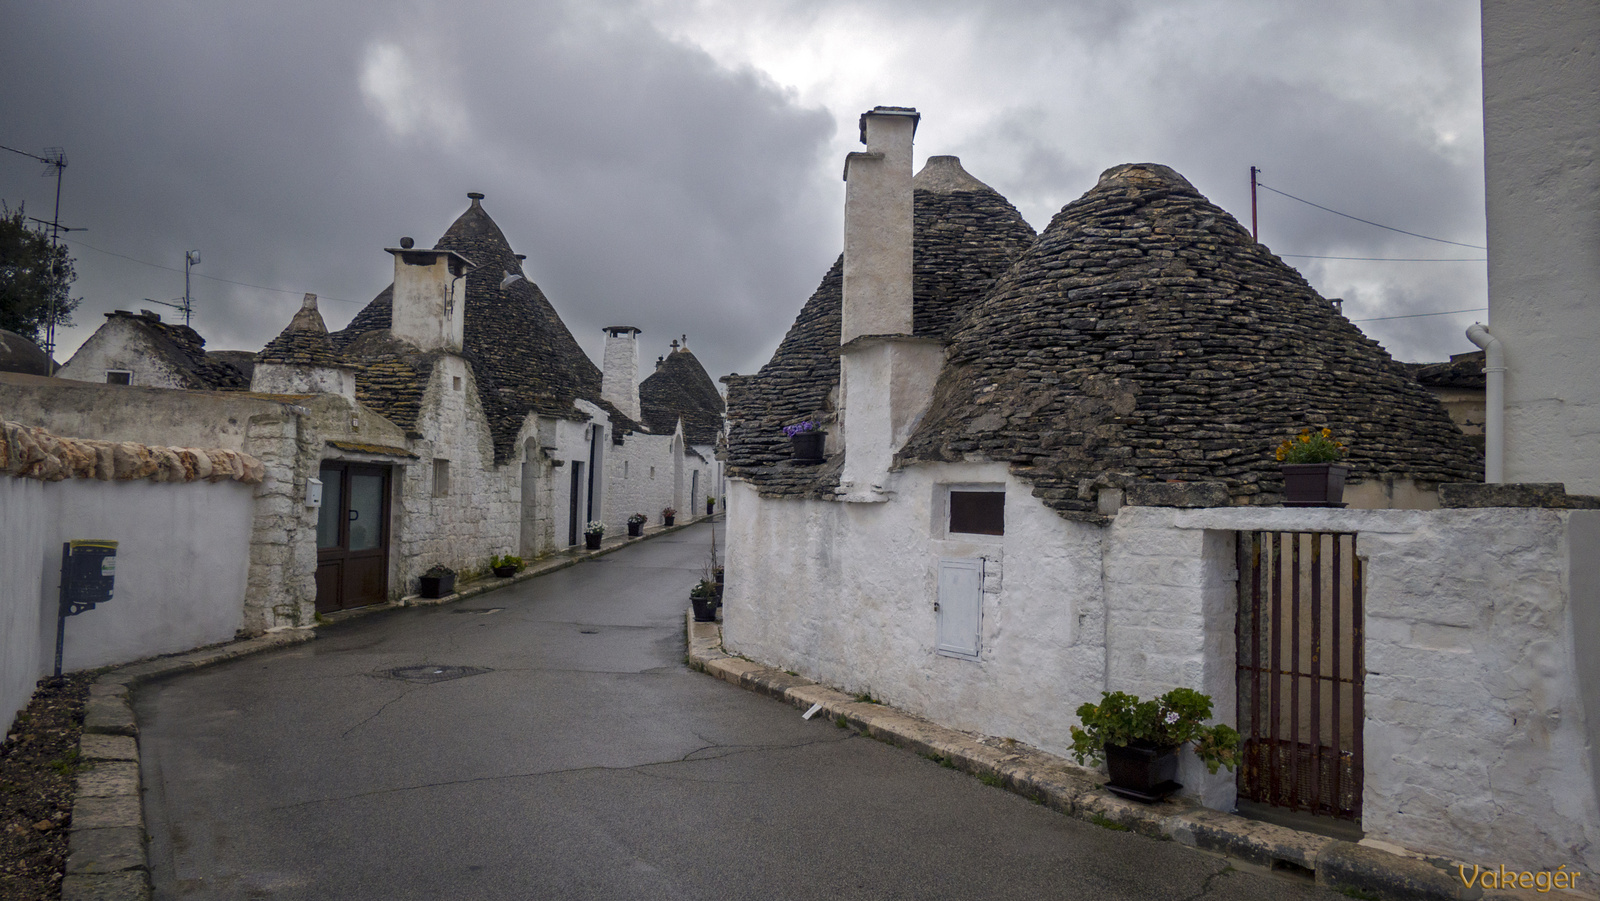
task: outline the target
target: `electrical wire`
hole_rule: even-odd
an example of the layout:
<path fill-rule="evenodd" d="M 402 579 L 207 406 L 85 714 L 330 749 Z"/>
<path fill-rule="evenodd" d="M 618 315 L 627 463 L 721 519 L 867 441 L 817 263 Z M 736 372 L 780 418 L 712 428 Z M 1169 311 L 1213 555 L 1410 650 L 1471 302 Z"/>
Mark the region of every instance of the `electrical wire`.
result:
<path fill-rule="evenodd" d="M 1441 243 L 1487 251 L 1486 247 L 1441 239 L 1423 235 L 1364 219 L 1326 207 L 1271 187 L 1257 181 L 1256 186 L 1288 198 L 1337 215 L 1370 225 L 1410 236 Z"/>
<path fill-rule="evenodd" d="M 82 248 L 159 269 L 179 273 L 185 271 L 178 268 L 142 260 L 123 254 L 98 248 L 77 239 L 62 237 L 63 241 Z M 191 277 L 238 286 L 292 295 L 302 295 L 306 292 L 281 289 L 241 282 L 191 271 Z M 318 295 L 318 301 L 327 300 L 341 303 L 358 304 L 362 302 L 328 296 Z"/>
<path fill-rule="evenodd" d="M 1463 310 L 1448 311 L 1380 317 L 1349 320 L 1353 322 L 1366 322 L 1416 318 L 1477 312 L 1486 312 L 1488 307 Z"/>
<path fill-rule="evenodd" d="M 1487 262 L 1487 258 L 1384 258 L 1362 257 L 1329 256 L 1298 254 L 1279 254 L 1279 257 L 1310 259 L 1360 261 L 1413 262 Z"/>

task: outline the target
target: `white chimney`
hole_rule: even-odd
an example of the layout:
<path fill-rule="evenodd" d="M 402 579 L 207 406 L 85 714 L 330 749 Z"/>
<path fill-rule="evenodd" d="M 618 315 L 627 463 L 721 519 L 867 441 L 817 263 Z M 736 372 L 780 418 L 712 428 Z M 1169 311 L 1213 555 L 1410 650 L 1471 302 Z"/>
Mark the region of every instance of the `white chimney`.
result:
<path fill-rule="evenodd" d="M 399 247 L 385 249 L 394 256 L 394 279 L 391 310 L 391 331 L 394 336 L 409 342 L 426 352 L 460 352 L 463 344 L 464 322 L 465 275 L 474 265 L 455 251 L 415 248 L 412 238 L 402 238 Z"/>
<path fill-rule="evenodd" d="M 943 342 L 913 337 L 913 138 L 920 116 L 914 109 L 879 106 L 861 116 L 861 138 L 868 150 L 849 154 L 845 165 L 846 194 L 839 429 L 832 450 L 845 452 L 839 493 L 846 501 L 886 501 L 890 465 L 926 409 L 943 360 Z"/>
<path fill-rule="evenodd" d="M 868 150 L 847 155 L 845 173 L 847 183 L 844 246 L 842 344 L 864 335 L 909 335 L 912 331 L 912 240 L 913 236 L 912 151 L 915 129 L 921 116 L 913 109 L 881 106 L 860 116 L 860 135 Z"/>
<path fill-rule="evenodd" d="M 603 329 L 607 336 L 604 354 L 601 396 L 631 419 L 638 421 L 640 417 L 640 404 L 637 374 L 638 366 L 638 347 L 637 336 L 643 330 L 630 326 L 610 326 Z"/>

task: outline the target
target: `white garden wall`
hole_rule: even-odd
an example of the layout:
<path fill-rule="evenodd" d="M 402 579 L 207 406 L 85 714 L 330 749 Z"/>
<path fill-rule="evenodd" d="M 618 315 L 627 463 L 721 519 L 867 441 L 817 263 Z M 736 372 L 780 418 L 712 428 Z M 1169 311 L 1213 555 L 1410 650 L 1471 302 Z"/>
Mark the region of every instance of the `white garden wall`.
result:
<path fill-rule="evenodd" d="M 724 642 L 729 651 L 878 699 L 957 728 L 1014 738 L 1065 755 L 1076 706 L 1109 689 L 1150 696 L 1184 684 L 1213 695 L 1218 721 L 1235 723 L 1236 534 L 1242 530 L 1355 531 L 1366 569 L 1364 830 L 1371 839 L 1464 859 L 1515 862 L 1519 868 L 1600 869 L 1600 816 L 1591 760 L 1600 687 L 1578 681 L 1579 664 L 1600 668 L 1600 512 L 1515 508 L 1415 511 L 1124 507 L 1107 527 L 1068 522 L 1047 509 L 999 466 L 923 466 L 894 475 L 892 502 L 874 504 L 762 498 L 745 482 L 730 483 Z M 935 567 L 940 556 L 986 556 L 999 563 L 999 585 L 985 584 L 980 658 L 974 662 L 935 654 Z M 991 542 L 940 538 L 939 484 L 969 481 L 1006 483 L 1006 536 Z M 1191 756 L 1179 780 L 1209 805 L 1227 810 L 1234 803 L 1231 777 L 1207 778 Z"/>
<path fill-rule="evenodd" d="M 3 708 L 7 722 L 32 694 L 34 681 L 53 672 L 62 542 L 76 539 L 109 539 L 119 542 L 113 600 L 66 620 L 63 671 L 114 664 L 233 639 L 242 622 L 254 503 L 252 486 L 235 481 L 172 483 L 141 481 L 110 482 L 74 479 L 48 483 L 19 477 L 0 480 L 0 524 L 8 538 L 0 552 L 5 562 L 5 593 L 0 596 L 0 625 L 4 625 Z"/>

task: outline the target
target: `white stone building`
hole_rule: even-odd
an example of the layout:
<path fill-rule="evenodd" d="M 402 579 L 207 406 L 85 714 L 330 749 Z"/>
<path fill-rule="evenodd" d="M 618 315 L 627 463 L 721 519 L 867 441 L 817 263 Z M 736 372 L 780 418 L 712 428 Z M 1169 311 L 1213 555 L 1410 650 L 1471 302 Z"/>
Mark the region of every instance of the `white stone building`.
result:
<path fill-rule="evenodd" d="M 1474 339 L 1490 348 L 1487 431 L 1491 481 L 1561 483 L 1573 492 L 1600 495 L 1600 378 L 1596 378 L 1592 350 L 1600 340 L 1600 317 L 1595 311 L 1600 285 L 1600 172 L 1595 160 L 1600 113 L 1600 5 L 1582 0 L 1564 0 L 1530 5 L 1498 0 L 1483 0 L 1482 11 L 1484 122 L 1489 290 L 1488 335 Z"/>
<path fill-rule="evenodd" d="M 944 157 L 910 178 L 913 111 L 880 108 L 862 118 L 867 151 L 848 160 L 845 252 L 764 369 L 729 381 L 729 501 L 723 645 L 731 652 L 873 697 L 941 722 L 1066 753 L 1077 706 L 1113 689 L 1149 697 L 1183 685 L 1212 694 L 1218 719 L 1247 733 L 1241 772 L 1209 777 L 1191 756 L 1179 777 L 1187 793 L 1216 808 L 1287 806 L 1356 822 L 1368 838 L 1469 860 L 1518 860 L 1520 868 L 1596 868 L 1600 819 L 1588 749 L 1594 746 L 1596 689 L 1578 677 L 1580 661 L 1595 658 L 1595 611 L 1577 601 L 1596 584 L 1600 515 L 1594 499 L 1481 485 L 1481 459 L 1437 401 L 1276 257 L 1172 170 L 1146 163 L 1115 167 L 1033 242 L 1005 200 Z M 1284 508 L 1274 445 L 1302 428 L 1327 425 L 1351 448 L 1348 509 Z M 786 459 L 782 426 L 805 419 L 827 429 L 827 461 L 811 466 Z"/>
<path fill-rule="evenodd" d="M 205 351 L 205 340 L 190 326 L 163 322 L 158 314 L 144 309 L 136 314 L 121 310 L 106 314 L 107 322 L 95 331 L 66 364 L 55 373 L 59 378 L 97 383 L 200 390 L 243 390 L 250 385 L 248 354 L 236 351 Z"/>

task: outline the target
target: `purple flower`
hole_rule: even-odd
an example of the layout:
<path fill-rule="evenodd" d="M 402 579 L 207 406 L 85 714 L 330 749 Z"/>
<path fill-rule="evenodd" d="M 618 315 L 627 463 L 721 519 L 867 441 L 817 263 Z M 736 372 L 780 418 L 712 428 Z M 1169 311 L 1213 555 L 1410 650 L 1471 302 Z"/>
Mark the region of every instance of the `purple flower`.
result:
<path fill-rule="evenodd" d="M 783 429 L 785 435 L 792 438 L 796 435 L 813 431 L 816 427 L 814 423 L 808 420 L 787 426 Z"/>

